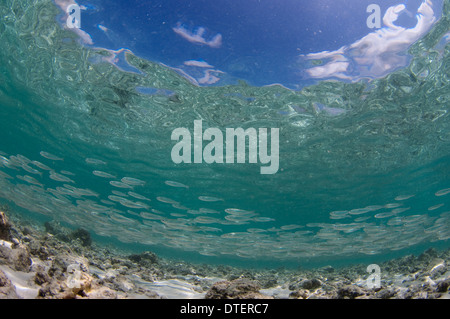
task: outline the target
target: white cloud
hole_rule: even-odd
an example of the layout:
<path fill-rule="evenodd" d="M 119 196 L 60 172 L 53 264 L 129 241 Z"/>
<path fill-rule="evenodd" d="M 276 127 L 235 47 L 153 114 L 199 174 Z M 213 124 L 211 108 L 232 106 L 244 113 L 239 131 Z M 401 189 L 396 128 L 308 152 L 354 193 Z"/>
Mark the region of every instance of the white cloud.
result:
<path fill-rule="evenodd" d="M 215 75 L 220 74 L 221 74 L 225 73 L 219 70 L 206 70 L 204 73 L 204 77 L 203 77 L 197 80 L 201 84 L 213 84 L 219 81 L 221 79 Z"/>
<path fill-rule="evenodd" d="M 75 32 L 80 38 L 80 39 L 84 44 L 93 45 L 93 41 L 90 35 L 86 32 L 81 29 L 77 28 L 72 28 L 71 30 Z M 77 3 L 73 0 L 55 0 L 56 5 L 57 5 L 65 12 L 67 12 L 67 9 L 69 6 Z M 64 17 L 64 21 L 67 21 L 68 17 L 69 17 L 68 12 Z M 84 7 L 80 7 L 81 10 Z"/>
<path fill-rule="evenodd" d="M 189 60 L 190 61 L 186 61 L 183 63 L 187 66 L 191 66 L 205 68 L 210 68 L 214 67 L 212 66 L 206 62 L 205 61 Z"/>
<path fill-rule="evenodd" d="M 200 27 L 194 32 L 189 31 L 185 27 L 178 23 L 176 27 L 172 28 L 174 32 L 181 36 L 188 41 L 192 43 L 201 44 L 206 45 L 212 48 L 217 48 L 221 47 L 222 43 L 222 35 L 219 33 L 215 35 L 212 39 L 208 40 L 203 36 L 205 32 L 205 27 Z"/>
<path fill-rule="evenodd" d="M 408 29 L 394 24 L 400 14 L 406 10 L 404 4 L 390 7 L 386 12 L 383 18 L 384 27 L 368 34 L 351 45 L 342 47 L 335 51 L 327 51 L 309 54 L 300 57 L 307 60 L 325 60 L 324 64 L 312 67 L 306 70 L 307 74 L 313 78 L 328 78 L 332 77 L 351 80 L 358 80 L 364 77 L 368 77 L 375 78 L 384 76 L 397 68 L 406 66 L 408 60 L 405 54 L 408 47 L 425 35 L 436 20 L 432 6 L 431 0 L 424 0 L 420 6 L 416 15 L 417 19 L 417 24 L 413 27 Z"/>

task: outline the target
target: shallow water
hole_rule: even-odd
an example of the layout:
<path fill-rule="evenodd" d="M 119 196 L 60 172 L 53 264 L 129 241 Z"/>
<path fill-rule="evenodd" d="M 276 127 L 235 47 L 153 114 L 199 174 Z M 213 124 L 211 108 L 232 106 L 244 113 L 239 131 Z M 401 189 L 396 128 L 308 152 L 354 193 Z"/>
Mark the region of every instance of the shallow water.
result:
<path fill-rule="evenodd" d="M 221 86 L 199 86 L 169 67 L 126 52 L 120 58 L 133 72 L 124 71 L 111 62 L 119 56 L 105 49 L 85 46 L 79 43 L 79 35 L 62 27 L 60 21 L 61 10 L 51 1 L 6 1 L 0 4 L 1 63 L 0 68 L 0 193 L 1 201 L 39 221 L 56 220 L 76 228 L 81 227 L 91 232 L 96 240 L 136 250 L 152 250 L 163 255 L 210 262 L 256 264 L 348 263 L 420 251 L 431 246 L 448 247 L 450 235 L 450 124 L 448 112 L 449 73 L 449 2 L 445 1 L 442 17 L 427 34 L 409 48 L 410 61 L 407 66 L 375 79 L 360 78 L 355 81 L 324 81 L 296 90 L 277 85 L 259 87 L 243 82 Z M 260 164 L 174 163 L 170 154 L 176 142 L 171 139 L 172 130 L 184 127 L 193 133 L 195 120 L 202 120 L 203 128 L 217 128 L 224 132 L 228 128 L 279 128 L 279 170 L 274 174 L 260 174 Z"/>

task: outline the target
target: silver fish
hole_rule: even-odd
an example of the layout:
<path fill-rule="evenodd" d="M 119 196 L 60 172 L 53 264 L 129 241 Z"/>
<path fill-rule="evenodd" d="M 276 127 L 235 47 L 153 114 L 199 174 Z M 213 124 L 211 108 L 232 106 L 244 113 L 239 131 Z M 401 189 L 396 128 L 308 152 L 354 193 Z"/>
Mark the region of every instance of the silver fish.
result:
<path fill-rule="evenodd" d="M 43 174 L 41 172 L 31 167 L 27 164 L 23 164 L 22 167 L 22 168 L 28 172 L 34 174 L 39 175 Z"/>
<path fill-rule="evenodd" d="M 112 194 L 122 197 L 127 197 L 128 195 L 124 193 L 119 191 L 114 190 L 110 192 L 114 193 Z"/>
<path fill-rule="evenodd" d="M 252 216 L 256 214 L 252 211 L 247 211 L 242 209 L 234 208 L 228 208 L 224 210 L 226 211 L 225 212 L 229 214 L 235 215 L 246 216 Z"/>
<path fill-rule="evenodd" d="M 400 195 L 396 197 L 395 198 L 396 201 L 400 201 L 408 199 L 415 196 L 416 195 Z"/>
<path fill-rule="evenodd" d="M 107 164 L 107 163 L 101 160 L 96 159 L 92 158 L 87 158 L 85 159 L 86 163 L 90 164 L 99 165 L 103 165 Z"/>
<path fill-rule="evenodd" d="M 189 186 L 183 184 L 178 182 L 172 181 L 167 180 L 166 182 L 165 180 L 165 184 L 169 186 L 183 188 L 189 188 Z"/>
<path fill-rule="evenodd" d="M 158 196 L 156 199 L 161 202 L 171 204 L 179 204 L 178 202 L 169 198 Z"/>
<path fill-rule="evenodd" d="M 448 188 L 440 190 L 435 193 L 435 196 L 443 196 L 450 193 L 450 188 Z"/>
<path fill-rule="evenodd" d="M 62 182 L 66 182 L 75 183 L 74 181 L 67 177 L 61 174 L 59 174 L 55 172 L 51 172 L 49 177 L 54 180 L 57 181 Z"/>
<path fill-rule="evenodd" d="M 51 171 L 49 170 L 53 170 L 51 168 L 44 164 L 38 161 L 33 161 L 30 163 L 44 170 Z"/>
<path fill-rule="evenodd" d="M 119 201 L 124 200 L 126 199 L 118 196 L 113 195 L 109 195 L 108 198 L 109 199 L 114 202 L 121 202 Z"/>
<path fill-rule="evenodd" d="M 203 213 L 210 214 L 220 214 L 220 212 L 212 209 L 206 208 L 200 208 L 199 211 Z"/>
<path fill-rule="evenodd" d="M 29 183 L 32 184 L 39 186 L 43 186 L 44 185 L 38 182 L 40 181 L 38 181 L 34 178 L 30 176 L 26 175 L 24 176 L 16 176 L 16 177 Z"/>
<path fill-rule="evenodd" d="M 50 160 L 59 161 L 63 161 L 63 158 L 58 157 L 50 153 L 43 151 L 41 151 L 40 154 L 41 156 Z"/>
<path fill-rule="evenodd" d="M 88 189 L 75 188 L 74 192 L 79 195 L 84 196 L 100 197 L 99 196 L 99 194 L 92 191 Z"/>
<path fill-rule="evenodd" d="M 439 204 L 429 207 L 428 210 L 429 211 L 435 210 L 443 206 L 444 204 L 442 203 L 440 204 Z"/>
<path fill-rule="evenodd" d="M 75 176 L 75 174 L 69 171 L 63 170 L 59 173 L 66 175 L 73 176 Z"/>
<path fill-rule="evenodd" d="M 99 177 L 111 179 L 115 179 L 117 177 L 115 176 L 110 174 L 102 171 L 98 171 L 96 170 L 92 172 L 94 175 Z"/>
<path fill-rule="evenodd" d="M 256 217 L 252 218 L 253 221 L 258 222 L 268 222 L 275 221 L 275 219 L 267 217 Z"/>
<path fill-rule="evenodd" d="M 125 177 L 121 179 L 122 182 L 129 185 L 136 186 L 141 186 L 145 185 L 145 181 L 140 180 L 135 178 L 127 177 Z"/>
<path fill-rule="evenodd" d="M 142 203 L 137 203 L 130 200 L 123 198 L 125 199 L 123 199 L 119 201 L 121 205 L 122 205 L 129 208 L 144 209 L 148 209 L 149 207 L 149 206 Z"/>
<path fill-rule="evenodd" d="M 132 189 L 133 187 L 125 183 L 120 182 L 116 181 L 110 181 L 109 184 L 115 187 L 122 188 L 128 188 Z"/>
<path fill-rule="evenodd" d="M 222 198 L 220 198 L 209 196 L 199 196 L 198 199 L 202 201 L 209 202 L 224 201 Z"/>
<path fill-rule="evenodd" d="M 150 199 L 144 196 L 134 192 L 130 191 L 129 190 L 128 195 L 137 199 L 145 200 L 147 201 L 151 201 Z"/>

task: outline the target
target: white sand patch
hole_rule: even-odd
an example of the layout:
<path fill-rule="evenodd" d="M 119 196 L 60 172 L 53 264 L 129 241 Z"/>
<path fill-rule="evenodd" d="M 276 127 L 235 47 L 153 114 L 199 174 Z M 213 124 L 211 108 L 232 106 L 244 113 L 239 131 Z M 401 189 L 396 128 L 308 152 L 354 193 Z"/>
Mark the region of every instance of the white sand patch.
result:
<path fill-rule="evenodd" d="M 0 270 L 4 272 L 7 277 L 15 288 L 18 296 L 23 299 L 35 299 L 38 295 L 39 287 L 33 283 L 33 279 L 36 273 L 32 272 L 28 273 L 19 271 L 15 271 L 8 267 L 4 265 L 0 265 Z"/>

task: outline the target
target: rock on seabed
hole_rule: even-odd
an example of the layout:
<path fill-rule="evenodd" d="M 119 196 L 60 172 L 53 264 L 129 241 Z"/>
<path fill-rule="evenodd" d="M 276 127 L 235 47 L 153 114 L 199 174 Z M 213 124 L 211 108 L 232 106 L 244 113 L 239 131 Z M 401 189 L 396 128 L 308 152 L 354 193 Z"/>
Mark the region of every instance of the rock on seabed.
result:
<path fill-rule="evenodd" d="M 0 299 L 14 298 L 75 299 L 149 299 L 172 298 L 176 296 L 191 296 L 187 298 L 226 299 L 268 299 L 272 298 L 311 299 L 449 299 L 450 273 L 450 250 L 440 251 L 429 249 L 417 257 L 412 255 L 380 263 L 381 273 L 381 287 L 369 289 L 365 284 L 367 265 L 352 265 L 336 269 L 329 266 L 311 270 L 293 269 L 261 269 L 241 268 L 221 265 L 197 264 L 166 259 L 148 251 L 132 254 L 96 244 L 85 231 L 72 230 L 55 223 L 44 226 L 29 223 L 14 215 L 9 222 L 3 212 L 0 217 L 2 236 L 10 240 L 0 239 L 0 265 L 4 271 L 0 271 Z M 24 278 L 29 281 L 29 287 L 24 287 Z M 27 294 L 23 294 L 23 289 L 27 289 Z M 21 283 L 16 282 L 20 277 Z"/>

